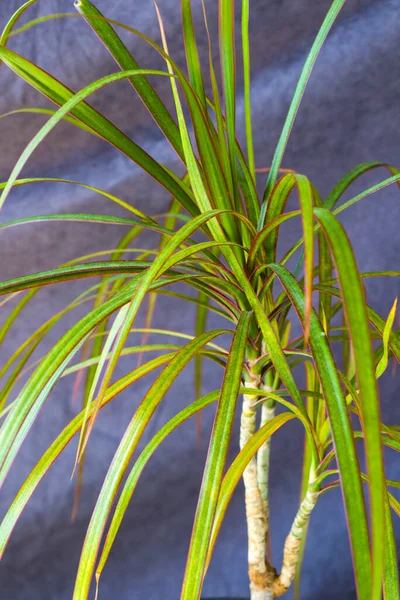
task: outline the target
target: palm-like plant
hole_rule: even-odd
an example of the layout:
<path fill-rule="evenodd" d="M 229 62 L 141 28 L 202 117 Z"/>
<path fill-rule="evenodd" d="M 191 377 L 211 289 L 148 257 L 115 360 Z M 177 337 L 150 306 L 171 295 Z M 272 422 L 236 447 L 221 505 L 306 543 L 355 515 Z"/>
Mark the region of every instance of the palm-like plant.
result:
<path fill-rule="evenodd" d="M 139 378 L 162 367 L 127 426 L 104 481 L 84 541 L 73 599 L 87 599 L 94 576 L 98 581 L 140 475 L 151 455 L 176 427 L 214 402 L 215 416 L 182 587 L 181 600 L 197 600 L 231 495 L 243 475 L 249 543 L 248 555 L 251 598 L 264 600 L 283 595 L 299 575 L 309 516 L 322 493 L 340 484 L 346 513 L 358 598 L 364 600 L 391 599 L 399 598 L 398 569 L 390 506 L 399 515 L 399 504 L 387 489 L 383 460 L 383 446 L 400 450 L 399 428 L 381 423 L 377 381 L 387 367 L 389 356 L 400 357 L 400 337 L 393 330 L 396 302 L 385 321 L 365 301 L 362 278 L 398 275 L 394 272 L 359 273 L 349 240 L 336 215 L 381 188 L 400 180 L 399 170 L 382 163 L 365 163 L 347 173 L 324 200 L 306 176 L 281 169 L 283 154 L 306 84 L 320 49 L 345 0 L 334 0 L 304 65 L 276 149 L 262 198 L 257 194 L 250 103 L 249 1 L 242 1 L 242 43 L 247 153 L 243 153 L 235 134 L 235 53 L 233 0 L 219 0 L 219 47 L 221 62 L 222 103 L 209 39 L 209 65 L 200 64 L 189 0 L 181 0 L 188 75 L 180 69 L 169 54 L 162 19 L 156 5 L 162 41 L 160 45 L 126 25 L 107 19 L 87 0 L 77 0 L 75 7 L 113 56 L 121 71 L 94 82 L 76 94 L 48 73 L 6 47 L 10 36 L 41 22 L 39 18 L 16 30 L 17 20 L 36 0 L 30 0 L 12 16 L 0 39 L 0 59 L 19 76 L 59 106 L 23 152 L 7 182 L 2 184 L 1 205 L 14 186 L 29 184 L 39 179 L 18 179 L 21 169 L 44 137 L 63 119 L 110 143 L 146 171 L 170 193 L 172 199 L 166 218 L 151 217 L 104 191 L 88 187 L 127 209 L 127 218 L 92 214 L 49 215 L 6 223 L 3 228 L 37 220 L 66 220 L 126 224 L 128 230 L 108 260 L 94 261 L 87 256 L 55 269 L 0 283 L 0 295 L 23 295 L 0 331 L 2 341 L 21 312 L 42 286 L 87 277 L 101 277 L 99 282 L 39 328 L 12 355 L 1 372 L 5 380 L 1 393 L 0 480 L 2 484 L 24 439 L 57 380 L 65 374 L 86 372 L 82 409 L 45 452 L 17 494 L 0 527 L 0 555 L 4 550 L 15 524 L 43 476 L 74 436 L 79 435 L 76 463 L 81 478 L 88 440 L 100 410 Z M 305 430 L 305 445 L 301 501 L 286 540 L 279 574 L 266 556 L 269 527 L 268 484 L 270 437 L 290 419 L 299 419 Z M 86 101 L 93 92 L 121 79 L 127 78 L 182 161 L 186 172 L 181 178 L 154 159 Z M 183 346 L 159 343 L 127 346 L 139 310 L 148 297 L 148 333 L 158 294 L 172 286 L 170 294 L 197 305 L 196 333 Z M 162 427 L 129 468 L 130 461 L 149 422 L 176 378 L 193 359 L 196 367 L 196 399 Z M 84 301 L 93 301 L 93 308 L 62 336 L 29 377 L 21 391 L 12 397 L 13 389 L 35 348 L 64 314 Z M 142 70 L 117 34 L 118 27 L 141 37 L 165 59 L 166 71 Z M 342 193 L 365 172 L 380 167 L 388 168 L 392 176 L 341 205 Z M 278 262 L 276 250 L 281 223 L 300 216 L 304 235 Z M 222 388 L 202 397 L 200 391 L 203 358 L 212 359 L 224 369 Z M 117 381 L 112 380 L 115 368 L 123 354 L 158 350 L 158 354 Z M 169 77 L 174 100 L 177 124 L 150 83 L 147 75 Z M 226 471 L 225 466 L 238 400 L 242 394 L 240 452 Z M 159 246 L 132 259 L 132 241 L 148 230 L 159 235 Z M 227 329 L 207 330 L 209 310 L 228 320 Z M 304 334 L 292 340 L 288 315 L 294 307 Z M 296 365 L 304 365 L 307 387 L 300 390 L 292 373 Z M 364 441 L 366 473 L 362 473 L 354 443 L 360 437 Z M 301 209 L 285 213 L 286 201 L 295 190 Z M 344 361 L 340 368 L 333 357 L 332 344 L 343 346 Z M 228 334 L 232 340 L 229 349 L 216 343 L 217 337 Z M 286 262 L 298 252 L 297 268 L 291 274 Z M 370 501 L 367 515 L 363 486 L 367 482 Z M 187 295 L 173 291 L 178 283 L 188 287 Z M 109 525 L 109 517 L 118 493 L 119 497 Z M 334 319 L 342 315 L 342 326 L 336 326 Z M 205 78 L 210 79 L 210 93 L 206 92 Z M 371 340 L 379 340 L 375 351 Z"/>

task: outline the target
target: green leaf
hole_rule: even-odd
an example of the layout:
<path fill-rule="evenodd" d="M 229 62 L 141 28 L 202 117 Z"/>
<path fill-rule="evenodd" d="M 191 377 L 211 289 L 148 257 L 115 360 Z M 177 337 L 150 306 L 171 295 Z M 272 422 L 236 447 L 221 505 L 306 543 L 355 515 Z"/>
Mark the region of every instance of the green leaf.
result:
<path fill-rule="evenodd" d="M 297 112 L 314 65 L 321 49 L 329 32 L 346 0 L 334 0 L 327 14 L 309 53 L 306 60 L 299 78 L 289 109 L 274 155 L 268 177 L 264 193 L 262 206 L 259 221 L 259 231 L 264 225 L 264 220 L 268 202 L 277 178 L 290 133 L 294 123 Z"/>
<path fill-rule="evenodd" d="M 254 180 L 255 178 L 255 169 L 251 112 L 251 80 L 249 34 L 249 0 L 242 0 L 242 43 L 243 65 L 243 88 L 244 102 L 245 122 L 246 134 L 247 150 L 249 170 Z"/>
<path fill-rule="evenodd" d="M 9 20 L 6 25 L 0 37 L 0 46 L 6 46 L 9 38 L 16 24 L 20 18 L 28 8 L 38 1 L 36 0 L 29 0 L 22 5 L 22 6 L 18 8 Z"/>
<path fill-rule="evenodd" d="M 76 18 L 81 16 L 74 13 L 53 13 L 55 14 L 46 15 L 33 19 L 23 24 L 19 28 L 14 30 L 10 33 L 10 37 L 20 34 L 38 25 L 52 20 L 62 18 L 71 17 Z"/>
<path fill-rule="evenodd" d="M 257 224 L 260 211 L 260 202 L 257 193 L 254 180 L 241 150 L 237 144 L 236 153 L 238 164 L 238 180 L 245 204 L 248 217 L 255 226 Z"/>
<path fill-rule="evenodd" d="M 271 435 L 287 422 L 295 417 L 294 413 L 286 412 L 275 417 L 257 431 L 239 453 L 227 471 L 221 485 L 212 529 L 211 538 L 208 548 L 206 567 L 208 567 L 218 534 L 230 500 L 234 491 L 240 480 L 246 467 L 252 458 Z"/>
<path fill-rule="evenodd" d="M 194 204 L 186 187 L 167 169 L 161 165 L 107 119 L 83 100 L 97 89 L 101 89 L 106 84 L 129 77 L 146 75 L 152 71 L 128 71 L 107 76 L 93 83 L 74 95 L 72 91 L 46 72 L 16 53 L 0 46 L 0 57 L 10 69 L 43 94 L 61 107 L 38 133 L 27 147 L 15 167 L 7 185 L 2 194 L 1 203 L 3 203 L 14 181 L 18 175 L 19 170 L 35 148 L 56 123 L 60 121 L 69 112 L 108 142 L 130 158 L 146 171 L 180 201 L 190 214 L 197 214 L 198 210 Z M 165 76 L 170 74 L 156 72 Z"/>
<path fill-rule="evenodd" d="M 354 204 L 374 193 L 383 189 L 394 183 L 400 183 L 400 173 L 393 176 L 382 181 L 377 184 L 370 187 L 356 196 L 347 201 L 334 210 L 333 212 L 334 216 L 339 214 Z"/>
<path fill-rule="evenodd" d="M 101 261 L 80 265 L 76 265 L 58 268 L 29 275 L 6 281 L 0 283 L 0 295 L 12 293 L 23 290 L 35 288 L 50 284 L 59 283 L 71 280 L 76 280 L 80 278 L 91 277 L 121 273 L 127 273 L 134 275 L 145 270 L 149 265 L 149 263 L 142 263 L 135 261 Z"/>
<path fill-rule="evenodd" d="M 166 423 L 156 434 L 146 446 L 137 459 L 127 479 L 120 496 L 113 517 L 96 570 L 96 577 L 97 583 L 103 570 L 126 511 L 140 477 L 149 460 L 160 445 L 173 431 L 189 418 L 197 413 L 217 400 L 220 392 L 219 390 L 210 393 L 198 399 L 182 410 Z"/>
<path fill-rule="evenodd" d="M 190 81 L 200 100 L 204 109 L 206 109 L 206 97 L 204 87 L 201 64 L 199 57 L 195 34 L 190 0 L 182 0 L 181 3 L 182 19 L 183 37 L 185 45 L 185 52 L 189 76 Z"/>
<path fill-rule="evenodd" d="M 44 327 L 43 330 L 29 346 L 17 364 L 15 365 L 6 382 L 2 383 L 0 395 L 0 410 L 2 410 L 6 403 L 16 381 L 22 376 L 23 370 L 27 362 L 49 329 Z M 15 352 L 11 357 L 10 364 L 15 363 L 17 357 Z"/>
<path fill-rule="evenodd" d="M 359 600 L 366 600 L 371 598 L 371 562 L 369 546 L 368 528 L 358 459 L 353 438 L 353 433 L 348 413 L 346 401 L 343 395 L 337 369 L 323 329 L 314 310 L 311 315 L 309 341 L 327 408 L 341 477 L 341 482 L 349 529 L 350 540 L 353 554 L 356 581 Z M 275 271 L 286 291 L 304 326 L 304 296 L 298 283 L 285 267 L 272 263 L 271 268 Z"/>
<path fill-rule="evenodd" d="M 77 10 L 83 17 L 97 35 L 121 69 L 122 71 L 135 70 L 140 68 L 138 64 L 130 52 L 112 27 L 103 16 L 101 12 L 88 0 L 77 0 L 74 5 Z M 171 115 L 145 75 L 137 77 L 129 77 L 128 80 L 136 91 L 146 107 L 179 156 L 183 159 L 183 152 L 180 134 L 177 126 Z"/>
<path fill-rule="evenodd" d="M 128 305 L 124 305 L 118 312 L 107 336 L 102 350 L 100 355 L 98 361 L 86 402 L 86 412 L 84 420 L 87 421 L 87 417 L 90 405 L 95 396 L 95 391 L 100 379 L 101 373 L 106 363 L 110 358 L 109 353 L 126 318 L 128 309 Z M 81 435 L 79 440 L 76 458 L 75 467 L 80 460 L 87 444 L 90 434 L 92 430 L 100 408 L 102 400 L 107 390 L 107 381 L 103 381 L 99 390 L 97 396 L 87 428 L 81 431 Z"/>
<path fill-rule="evenodd" d="M 363 163 L 357 166 L 344 176 L 335 186 L 329 194 L 323 206 L 329 210 L 333 209 L 340 198 L 343 194 L 353 182 L 365 173 L 376 168 L 386 167 L 393 175 L 399 174 L 399 171 L 387 163 L 379 162 L 366 162 L 368 163 Z"/>
<path fill-rule="evenodd" d="M 319 283 L 324 283 L 332 278 L 333 267 L 333 263 L 328 243 L 323 232 L 319 229 L 317 236 L 318 244 L 318 263 L 317 267 Z M 331 296 L 323 293 L 319 293 L 319 310 L 318 310 L 324 330 L 328 337 L 330 333 L 331 323 L 333 316 L 332 300 Z M 313 185 L 313 193 L 315 204 L 318 207 L 325 205 L 318 191 Z"/>
<path fill-rule="evenodd" d="M 396 544 L 396 540 L 393 527 L 392 518 L 388 498 L 386 495 L 385 504 L 385 546 L 384 561 L 383 584 L 383 592 L 385 600 L 400 600 L 400 595 L 399 568 Z"/>
<path fill-rule="evenodd" d="M 211 38 L 206 11 L 205 2 L 202 0 L 202 4 L 205 28 L 206 29 L 208 45 L 209 65 L 213 99 L 213 108 L 216 120 L 217 128 L 217 144 L 219 147 L 220 160 L 223 167 L 229 190 L 231 196 L 233 199 L 234 194 L 230 160 L 227 144 L 226 135 L 226 123 L 223 115 L 220 97 L 218 82 L 215 71 L 213 61 L 213 52 Z"/>
<path fill-rule="evenodd" d="M 372 540 L 372 587 L 370 592 L 372 600 L 380 599 L 383 564 L 384 544 L 384 474 L 382 448 L 380 430 L 380 412 L 371 339 L 369 332 L 368 319 L 363 287 L 353 253 L 348 239 L 341 225 L 327 209 L 317 208 L 315 213 L 328 239 L 339 278 L 343 303 L 352 343 L 362 411 L 361 418 L 365 435 L 365 450 L 368 469 L 371 510 Z"/>
<path fill-rule="evenodd" d="M 29 475 L 25 480 L 19 491 L 15 497 L 0 526 L 0 559 L 3 555 L 8 541 L 17 522 L 29 500 L 42 479 L 50 467 L 85 423 L 85 418 L 89 418 L 95 405 L 92 404 L 87 415 L 85 410 L 81 411 L 64 429 L 43 455 Z M 167 364 L 176 354 L 175 352 L 156 357 L 125 376 L 113 384 L 108 390 L 102 401 L 101 408 L 103 407 L 121 392 L 134 382 L 163 365 Z"/>
<path fill-rule="evenodd" d="M 143 221 L 135 220 L 122 217 L 116 217 L 111 215 L 80 213 L 63 213 L 59 214 L 51 214 L 27 217 L 7 222 L 0 225 L 0 229 L 6 229 L 17 226 L 37 222 L 55 221 L 76 222 L 89 222 L 101 224 L 110 224 L 134 226 L 136 225 L 145 228 L 149 228 L 156 231 L 164 233 L 165 230 L 149 220 Z"/>
<path fill-rule="evenodd" d="M 379 362 L 376 367 L 376 371 L 375 375 L 377 379 L 383 374 L 387 367 L 388 363 L 388 352 L 389 340 L 395 317 L 396 313 L 397 305 L 397 298 L 396 298 L 390 311 L 384 328 L 383 335 L 383 354 Z"/>
<path fill-rule="evenodd" d="M 169 363 L 151 386 L 136 411 L 123 436 L 109 468 L 94 509 L 86 535 L 80 559 L 73 597 L 74 600 L 86 600 L 88 597 L 95 564 L 101 540 L 110 510 L 114 499 L 127 468 L 144 430 L 147 426 L 154 412 L 177 377 L 190 361 L 203 346 L 216 337 L 227 332 L 226 330 L 214 330 L 188 343 Z"/>
<path fill-rule="evenodd" d="M 57 178 L 52 178 L 39 177 L 35 178 L 31 178 L 17 179 L 12 186 L 19 186 L 38 182 L 39 183 L 60 183 L 74 185 L 87 189 L 108 199 L 122 207 L 129 212 L 134 214 L 145 221 L 154 224 L 157 228 L 157 223 L 151 218 L 144 213 L 110 193 L 90 185 L 79 182 Z M 4 189 L 6 182 L 0 182 L 0 190 Z M 55 111 L 47 111 L 51 114 L 55 114 Z M 59 218 L 63 218 L 60 214 Z M 107 215 L 101 215 L 107 217 Z"/>
<path fill-rule="evenodd" d="M 22 299 L 18 302 L 4 321 L 0 329 L 0 347 L 9 332 L 12 326 L 15 321 L 19 316 L 25 307 L 32 298 L 35 293 L 36 292 L 32 291 L 24 295 Z"/>
<path fill-rule="evenodd" d="M 267 224 L 271 223 L 276 218 L 280 216 L 283 212 L 289 196 L 294 187 L 297 187 L 300 202 L 303 231 L 304 253 L 305 292 L 306 312 L 306 320 L 305 337 L 307 338 L 308 325 L 311 311 L 313 274 L 314 252 L 313 211 L 313 189 L 309 181 L 305 176 L 289 173 L 279 181 L 272 194 L 266 210 L 266 220 Z M 266 263 L 275 262 L 276 258 L 276 251 L 278 236 L 278 229 L 273 229 L 266 240 Z"/>
<path fill-rule="evenodd" d="M 200 292 L 198 296 L 199 303 L 197 305 L 196 310 L 195 333 L 196 337 L 202 334 L 206 331 L 208 312 L 209 314 L 209 299 L 207 295 L 202 292 Z M 203 367 L 204 361 L 203 356 L 199 354 L 195 357 L 194 374 L 195 396 L 196 400 L 201 397 L 203 376 Z M 197 415 L 196 420 L 197 438 L 199 442 L 201 438 L 201 415 Z"/>
<path fill-rule="evenodd" d="M 251 313 L 242 313 L 231 346 L 220 397 L 211 436 L 206 464 L 195 517 L 187 560 L 184 580 L 181 593 L 181 600 L 198 600 L 200 596 L 207 552 L 219 493 L 229 445 L 237 401 L 242 377 Z"/>
<path fill-rule="evenodd" d="M 229 152 L 234 193 L 235 210 L 240 211 L 239 199 L 237 193 L 237 172 L 236 149 L 236 74 L 235 51 L 235 30 L 234 3 L 230 0 L 218 0 L 219 12 L 219 44 L 221 67 L 222 82 L 224 101 L 226 126 Z"/>
<path fill-rule="evenodd" d="M 26 113 L 52 116 L 57 112 L 53 109 L 35 108 L 22 108 L 9 111 L 0 115 L 0 119 L 10 116 L 18 114 L 22 114 Z M 82 123 L 73 117 L 66 115 L 68 116 L 63 117 L 63 121 L 67 122 L 81 129 L 86 132 L 96 136 L 101 139 L 101 137 L 83 123 Z"/>

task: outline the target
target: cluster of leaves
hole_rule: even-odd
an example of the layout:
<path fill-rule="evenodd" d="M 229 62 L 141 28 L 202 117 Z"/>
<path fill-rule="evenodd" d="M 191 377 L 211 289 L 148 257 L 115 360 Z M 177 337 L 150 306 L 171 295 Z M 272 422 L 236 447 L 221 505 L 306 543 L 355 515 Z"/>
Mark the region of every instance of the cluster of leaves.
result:
<path fill-rule="evenodd" d="M 187 561 L 181 600 L 199 599 L 206 570 L 229 500 L 248 462 L 266 440 L 290 419 L 298 419 L 305 429 L 304 492 L 310 467 L 316 471 L 319 494 L 341 485 L 347 519 L 358 596 L 361 600 L 380 599 L 383 584 L 385 599 L 399 598 L 397 559 L 390 507 L 400 515 L 400 505 L 387 488 L 398 483 L 385 480 L 383 446 L 400 451 L 399 428 L 382 424 L 376 382 L 388 366 L 389 357 L 400 358 L 399 334 L 393 330 L 396 303 L 385 321 L 365 301 L 362 278 L 398 275 L 394 272 L 359 273 L 350 243 L 336 215 L 370 194 L 400 180 L 400 171 L 381 162 L 362 164 L 345 175 L 324 200 L 306 176 L 281 170 L 282 158 L 313 64 L 345 0 L 334 0 L 303 67 L 272 162 L 262 199 L 256 191 L 250 100 L 249 1 L 242 1 L 242 40 L 247 156 L 237 142 L 235 127 L 236 75 L 233 0 L 219 0 L 220 87 L 215 70 L 210 37 L 208 66 L 200 64 L 189 0 L 181 0 L 188 75 L 170 57 L 160 12 L 156 6 L 161 32 L 161 46 L 129 26 L 105 18 L 88 0 L 77 0 L 76 7 L 122 70 L 94 82 L 76 93 L 34 64 L 6 47 L 11 37 L 57 15 L 36 19 L 16 29 L 17 21 L 36 0 L 29 0 L 11 18 L 0 39 L 0 61 L 60 107 L 56 110 L 21 109 L 48 114 L 49 118 L 25 149 L 6 183 L 1 183 L 1 206 L 13 187 L 58 179 L 19 179 L 20 171 L 39 144 L 62 119 L 113 145 L 162 185 L 172 197 L 166 218 L 151 217 L 105 191 L 68 180 L 63 183 L 81 185 L 126 209 L 126 218 L 95 214 L 53 214 L 5 223 L 2 229 L 36 221 L 69 221 L 125 225 L 128 231 L 106 261 L 100 253 L 83 257 L 54 269 L 0 283 L 0 295 L 18 300 L 0 330 L 2 343 L 16 319 L 43 286 L 93 276 L 98 282 L 34 331 L 1 368 L 0 483 L 4 482 L 14 460 L 37 415 L 60 378 L 71 373 L 85 378 L 82 411 L 68 424 L 41 458 L 15 497 L 0 526 L 0 551 L 2 555 L 17 521 L 43 476 L 74 436 L 79 435 L 76 463 L 81 483 L 85 450 L 99 411 L 140 378 L 162 367 L 125 430 L 98 497 L 84 542 L 74 592 L 74 600 L 87 599 L 94 575 L 99 578 L 141 473 L 157 447 L 180 424 L 214 402 L 216 411 Z M 181 178 L 158 162 L 86 101 L 92 93 L 122 79 L 128 80 L 183 163 L 186 174 Z M 197 305 L 195 336 L 176 333 L 185 343 L 127 345 L 140 307 L 149 299 L 146 333 L 172 334 L 151 328 L 156 299 L 162 293 Z M 238 400 L 249 365 L 268 385 L 268 391 L 256 390 L 257 396 L 280 404 L 283 410 L 254 435 L 225 472 L 227 453 Z M 149 442 L 129 471 L 131 459 L 147 426 L 174 381 L 191 360 L 195 360 L 197 399 L 168 421 Z M 42 340 L 64 315 L 84 302 L 94 306 L 62 336 L 31 373 L 21 391 L 13 397 L 13 389 Z M 165 59 L 166 71 L 142 70 L 118 35 L 118 27 L 140 37 Z M 343 193 L 366 171 L 386 167 L 392 176 L 340 205 Z M 277 247 L 280 224 L 299 216 L 304 236 L 278 262 Z M 199 390 L 204 357 L 213 360 L 224 369 L 222 388 L 202 397 Z M 115 382 L 112 375 L 121 356 L 132 353 L 144 354 L 156 350 L 158 354 Z M 147 77 L 169 77 L 178 121 L 170 114 Z M 132 243 L 146 230 L 159 234 L 159 244 L 152 252 L 133 248 Z M 304 334 L 291 340 L 288 312 L 294 306 Z M 209 310 L 228 321 L 227 328 L 208 331 L 206 323 Z M 308 389 L 299 389 L 292 372 L 297 365 L 304 365 Z M 364 440 L 366 473 L 362 473 L 354 443 L 359 437 Z M 333 358 L 332 344 L 342 344 L 344 360 L 340 369 Z M 285 213 L 286 201 L 296 191 L 301 209 Z M 214 341 L 226 333 L 233 337 L 229 351 Z M 285 265 L 297 251 L 300 259 L 294 275 Z M 365 480 L 369 489 L 369 516 L 362 487 Z M 176 283 L 188 286 L 187 294 L 174 292 Z M 342 315 L 342 326 L 335 326 L 332 320 Z M 107 534 L 110 513 L 119 494 Z M 206 93 L 205 80 L 210 81 L 210 94 Z M 330 474 L 338 478 L 324 485 Z M 313 291 L 319 296 L 313 308 Z"/>

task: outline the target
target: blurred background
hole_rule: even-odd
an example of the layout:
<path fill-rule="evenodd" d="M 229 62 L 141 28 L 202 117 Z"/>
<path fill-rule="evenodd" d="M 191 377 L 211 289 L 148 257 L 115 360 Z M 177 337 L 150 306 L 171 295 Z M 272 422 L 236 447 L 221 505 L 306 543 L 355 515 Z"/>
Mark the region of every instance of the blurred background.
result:
<path fill-rule="evenodd" d="M 400 80 L 400 6 L 398 0 L 348 0 L 319 58 L 311 78 L 282 165 L 306 174 L 324 196 L 349 169 L 364 161 L 381 160 L 400 167 L 400 129 L 399 106 Z M 187 423 L 167 440 L 148 465 L 136 491 L 100 583 L 100 598 L 176 600 L 179 594 L 213 412 L 204 413 L 202 445 L 196 445 L 195 422 Z M 70 599 L 84 535 L 103 477 L 126 424 L 151 380 L 140 380 L 104 410 L 92 435 L 87 456 L 82 496 L 75 522 L 70 523 L 75 485 L 70 479 L 76 446 L 72 444 L 46 476 L 17 527 L 0 566 L 1 600 L 63 600 Z M 252 98 L 257 168 L 269 165 L 300 70 L 331 0 L 251 0 Z M 39 147 L 23 171 L 24 176 L 58 177 L 83 182 L 108 191 L 152 215 L 164 212 L 169 200 L 165 192 L 116 150 L 68 124 L 60 124 Z M 120 226 L 46 223 L 28 225 L 3 231 L 0 237 L 1 280 L 57 266 L 84 254 L 114 247 L 125 232 Z M 118 70 L 103 46 L 80 17 L 63 17 L 39 25 L 11 39 L 8 46 L 41 66 L 76 91 L 98 78 Z M 302 597 L 308 600 L 355 599 L 349 548 L 339 490 L 334 490 L 320 499 L 311 519 L 302 583 Z M 362 270 L 399 269 L 399 191 L 393 185 L 349 209 L 342 216 Z M 273 438 L 271 483 L 272 547 L 275 565 L 280 566 L 283 544 L 298 504 L 303 435 L 300 424 L 291 422 Z M 204 586 L 204 596 L 247 596 L 248 590 L 243 492 L 241 484 L 231 503 Z M 71 376 L 58 383 L 21 451 L 0 498 L 1 512 L 5 511 L 19 487 L 45 449 L 77 411 Z M 90 102 L 164 164 L 180 173 L 179 162 L 126 81 L 108 86 L 91 97 Z M 120 213 L 107 200 L 76 186 L 48 183 L 25 186 L 11 193 L 0 216 L 2 222 L 30 215 L 60 212 Z M 46 287 L 27 308 L 1 351 L 1 365 L 31 332 L 85 289 L 85 282 Z M 21 113 L 0 119 L 0 181 L 5 181 L 24 147 L 48 117 Z M 127 23 L 159 41 L 158 25 L 152 1 L 98 0 L 96 5 L 106 16 Z M 45 99 L 2 65 L 0 69 L 0 114 L 26 107 L 51 107 Z M 145 439 L 193 398 L 193 371 L 188 367 L 154 417 Z M 159 300 L 154 326 L 193 332 L 193 316 L 174 299 Z M 172 56 L 184 66 L 179 1 L 159 0 Z M 368 301 L 385 319 L 400 288 L 394 279 L 381 278 L 366 283 Z M 389 424 L 400 422 L 400 379 L 389 372 L 380 381 L 383 417 Z M 156 53 L 131 34 L 120 34 L 142 67 L 165 68 Z M 24 16 L 20 23 L 47 14 L 75 11 L 71 0 L 39 0 Z M 50 333 L 37 358 L 86 310 L 84 306 L 68 314 Z M 192 2 L 201 55 L 207 61 L 207 48 L 200 1 Z M 388 176 L 384 170 L 367 174 L 350 190 L 348 197 Z M 205 0 L 217 60 L 217 1 Z M 207 362 L 204 392 L 218 388 L 221 376 L 217 367 Z M 301 224 L 291 222 L 282 229 L 285 244 L 294 243 L 301 233 Z M 1 28 L 22 2 L 9 0 L 0 4 Z M 168 79 L 152 80 L 168 107 L 173 107 Z M 240 67 L 238 81 L 238 137 L 244 138 Z M 400 465 L 395 455 L 388 455 L 388 478 L 400 478 Z M 236 424 L 230 458 L 238 452 L 238 428 Z M 121 370 L 129 369 L 131 359 L 122 360 Z M 151 247 L 152 239 L 144 237 L 142 247 Z M 210 318 L 209 327 L 218 325 L 217 319 Z"/>

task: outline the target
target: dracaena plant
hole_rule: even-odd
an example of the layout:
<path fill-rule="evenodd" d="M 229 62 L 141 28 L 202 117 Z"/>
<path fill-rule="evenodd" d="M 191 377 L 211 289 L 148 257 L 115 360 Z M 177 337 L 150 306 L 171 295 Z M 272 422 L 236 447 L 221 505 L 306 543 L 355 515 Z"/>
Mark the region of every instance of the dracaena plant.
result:
<path fill-rule="evenodd" d="M 212 403 L 215 414 L 182 585 L 181 600 L 199 599 L 213 549 L 231 497 L 240 480 L 244 480 L 248 541 L 248 567 L 252 600 L 268 600 L 284 594 L 295 581 L 296 597 L 309 518 L 321 495 L 340 485 L 347 519 L 357 593 L 359 600 L 399 599 L 399 581 L 391 508 L 399 515 L 399 503 L 387 489 L 382 448 L 400 449 L 399 429 L 381 422 L 377 381 L 388 366 L 389 357 L 400 358 L 400 340 L 394 328 L 396 305 L 382 318 L 367 303 L 362 283 L 365 277 L 396 276 L 396 271 L 360 273 L 352 249 L 337 215 L 370 194 L 400 180 L 399 170 L 380 162 L 362 164 L 345 175 L 324 199 L 306 176 L 281 168 L 283 155 L 310 73 L 321 48 L 345 0 L 334 0 L 304 64 L 268 173 L 263 195 L 257 194 L 250 98 L 249 0 L 242 0 L 241 33 L 246 148 L 240 148 L 235 131 L 236 76 L 234 0 L 219 0 L 219 49 L 222 71 L 217 75 L 208 28 L 209 61 L 200 62 L 189 0 L 181 2 L 187 69 L 181 70 L 169 53 L 162 17 L 156 5 L 161 41 L 154 41 L 129 26 L 104 17 L 88 0 L 77 0 L 75 8 L 115 59 L 117 72 L 94 82 L 77 93 L 7 46 L 13 35 L 41 23 L 42 17 L 17 28 L 18 19 L 36 0 L 30 0 L 11 17 L 1 37 L 0 60 L 24 80 L 59 106 L 55 111 L 36 109 L 50 116 L 22 153 L 7 182 L 1 184 L 1 205 L 14 187 L 49 179 L 19 179 L 21 169 L 47 134 L 63 119 L 111 144 L 154 178 L 172 197 L 166 216 L 147 215 L 106 191 L 75 182 L 125 208 L 126 217 L 92 214 L 53 214 L 5 223 L 4 228 L 39 221 L 77 221 L 126 225 L 127 232 L 109 258 L 87 256 L 52 269 L 0 283 L 0 295 L 19 300 L 1 328 L 1 342 L 28 303 L 43 286 L 93 276 L 98 282 L 32 333 L 2 367 L 0 454 L 0 481 L 5 480 L 22 443 L 57 381 L 66 374 L 85 375 L 83 406 L 40 459 L 16 495 L 0 526 L 0 554 L 4 551 L 16 523 L 47 470 L 76 435 L 78 440 L 76 464 L 81 482 L 84 455 L 101 409 L 141 377 L 162 367 L 128 423 L 102 485 L 83 544 L 73 596 L 74 600 L 88 599 L 92 583 L 99 579 L 139 478 L 151 456 L 174 429 Z M 299 420 L 306 434 L 300 502 L 284 545 L 282 566 L 271 564 L 266 551 L 271 518 L 268 501 L 270 440 L 273 433 L 293 419 Z M 88 103 L 93 92 L 122 79 L 128 80 L 179 157 L 186 170 L 182 178 L 158 162 Z M 177 377 L 194 360 L 197 381 L 191 402 L 162 427 L 130 466 L 132 457 L 152 417 Z M 162 343 L 165 331 L 151 329 L 158 295 L 166 292 L 184 302 L 196 303 L 195 336 L 180 334 L 181 345 Z M 25 368 L 48 331 L 70 310 L 86 301 L 93 307 L 60 338 L 31 372 Z M 121 29 L 141 38 L 165 60 L 164 71 L 142 70 L 118 35 Z M 303 237 L 280 259 L 276 258 L 280 225 L 291 219 L 301 219 Z M 342 194 L 365 172 L 384 166 L 391 176 L 343 203 Z M 200 394 L 203 363 L 211 358 L 225 371 L 221 388 L 204 396 Z M 138 312 L 147 299 L 147 332 L 160 334 L 160 343 L 129 345 Z M 150 82 L 149 76 L 169 78 L 175 111 L 170 113 Z M 118 381 L 112 376 L 121 356 L 139 352 L 143 361 Z M 230 465 L 226 464 L 235 416 L 240 411 L 240 451 Z M 133 245 L 147 231 L 156 232 L 159 241 L 153 251 L 136 251 Z M 226 328 L 207 330 L 207 315 L 212 310 L 226 321 Z M 292 338 L 288 315 L 292 307 L 302 326 L 302 336 Z M 306 373 L 306 389 L 300 389 L 292 371 L 300 365 Z M 361 469 L 354 441 L 363 440 L 365 473 Z M 299 210 L 288 212 L 284 208 L 292 193 L 299 199 Z M 292 273 L 287 266 L 289 258 L 297 254 L 297 267 Z M 22 389 L 14 394 L 14 385 L 28 372 Z M 344 359 L 338 364 L 333 356 L 341 345 Z M 231 340 L 229 349 L 217 338 L 228 335 Z M 186 286 L 187 293 L 174 292 L 177 283 Z M 146 351 L 157 351 L 157 357 L 146 360 Z"/>

